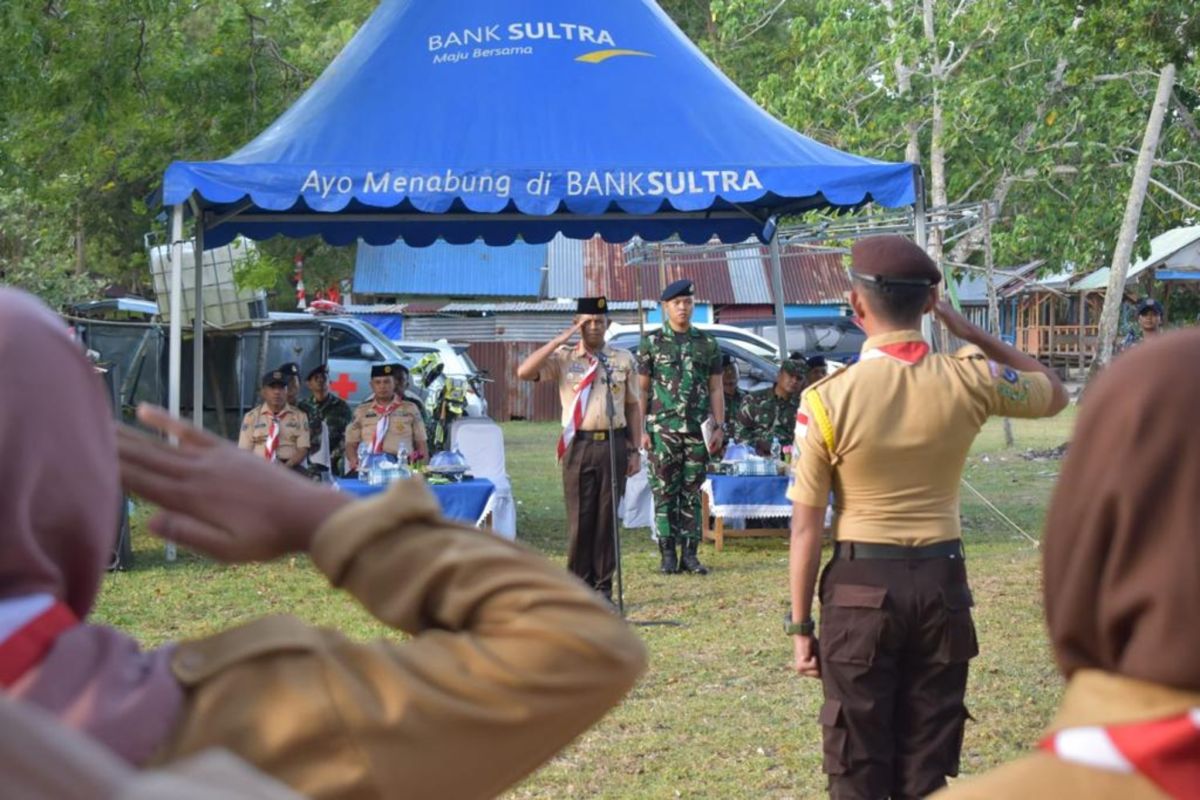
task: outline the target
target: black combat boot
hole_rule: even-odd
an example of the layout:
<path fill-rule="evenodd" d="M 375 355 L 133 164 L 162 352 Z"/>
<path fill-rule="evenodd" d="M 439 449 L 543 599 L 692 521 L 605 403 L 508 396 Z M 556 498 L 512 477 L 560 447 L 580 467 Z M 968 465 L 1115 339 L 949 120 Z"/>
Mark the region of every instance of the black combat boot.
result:
<path fill-rule="evenodd" d="M 675 574 L 679 572 L 679 565 L 676 552 L 676 543 L 674 537 L 660 537 L 658 542 L 661 558 L 660 571 L 664 574 Z"/>
<path fill-rule="evenodd" d="M 697 552 L 699 541 L 694 539 L 688 539 L 683 541 L 682 547 L 681 570 L 694 574 L 705 575 L 710 571 L 697 559 Z"/>

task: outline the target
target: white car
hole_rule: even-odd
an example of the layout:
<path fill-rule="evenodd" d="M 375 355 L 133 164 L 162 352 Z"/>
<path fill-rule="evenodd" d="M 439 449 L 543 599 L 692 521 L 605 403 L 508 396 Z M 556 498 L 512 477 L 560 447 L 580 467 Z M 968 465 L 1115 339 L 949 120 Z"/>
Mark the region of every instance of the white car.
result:
<path fill-rule="evenodd" d="M 712 335 L 719 340 L 730 341 L 758 356 L 771 361 L 779 362 L 779 350 L 775 343 L 761 336 L 742 328 L 723 324 L 696 323 L 695 327 Z M 637 333 L 639 328 L 638 324 L 611 324 L 607 330 L 605 338 L 608 342 L 621 334 Z M 646 334 L 656 331 L 661 327 L 661 323 L 649 323 L 644 326 Z"/>
<path fill-rule="evenodd" d="M 463 382 L 466 387 L 466 417 L 488 417 L 488 405 L 482 391 L 482 373 L 469 357 L 466 344 L 454 344 L 442 339 L 434 341 L 392 340 L 392 344 L 404 354 L 403 364 L 411 370 L 414 364 L 429 353 L 437 353 L 443 365 L 443 375 Z"/>

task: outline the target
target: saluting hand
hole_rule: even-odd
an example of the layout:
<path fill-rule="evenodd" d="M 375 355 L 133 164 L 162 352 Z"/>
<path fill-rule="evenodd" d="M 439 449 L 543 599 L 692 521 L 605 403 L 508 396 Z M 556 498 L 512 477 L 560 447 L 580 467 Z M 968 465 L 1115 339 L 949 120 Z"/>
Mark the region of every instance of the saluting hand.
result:
<path fill-rule="evenodd" d="M 933 312 L 951 334 L 965 341 L 973 341 L 978 328 L 952 307 L 950 303 L 943 299 L 938 301 Z"/>
<path fill-rule="evenodd" d="M 794 649 L 794 668 L 802 677 L 820 678 L 821 674 L 820 670 L 818 641 L 815 636 L 793 635 Z"/>
<path fill-rule="evenodd" d="M 555 341 L 557 345 L 565 344 L 576 334 L 581 330 L 584 324 L 585 320 L 580 318 L 556 337 Z"/>
<path fill-rule="evenodd" d="M 315 531 L 334 512 L 350 501 L 346 496 L 316 484 L 195 427 L 186 421 L 172 418 L 165 409 L 142 404 L 137 411 L 138 420 L 148 427 L 178 439 L 177 447 L 125 425 L 118 426 L 117 438 L 122 484 L 128 490 L 160 506 L 148 527 L 157 535 L 224 562 L 234 563 L 268 560 L 288 553 L 308 551 Z"/>

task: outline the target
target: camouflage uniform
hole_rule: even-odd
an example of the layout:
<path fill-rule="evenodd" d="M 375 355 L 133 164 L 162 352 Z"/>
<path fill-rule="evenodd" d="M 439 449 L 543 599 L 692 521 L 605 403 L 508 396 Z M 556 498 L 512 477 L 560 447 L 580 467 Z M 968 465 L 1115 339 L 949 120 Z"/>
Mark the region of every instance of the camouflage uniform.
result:
<path fill-rule="evenodd" d="M 319 402 L 311 396 L 300 402 L 299 407 L 308 417 L 310 429 L 311 453 L 320 450 L 322 423 L 326 423 L 329 433 L 329 450 L 331 466 L 336 474 L 340 474 L 343 456 L 345 433 L 352 420 L 353 413 L 346 401 L 332 393 L 328 393 L 323 401 Z"/>
<path fill-rule="evenodd" d="M 700 427 L 710 414 L 709 377 L 723 374 L 721 353 L 714 338 L 691 325 L 686 333 L 677 333 L 665 324 L 646 338 L 638 351 L 638 373 L 650 378 L 646 425 L 651 439 L 649 481 L 655 503 L 655 529 L 660 540 L 682 539 L 685 543 L 700 541 L 700 488 L 703 483 L 708 456 Z"/>
<path fill-rule="evenodd" d="M 747 395 L 736 420 L 736 437 L 738 441 L 750 445 L 761 455 L 769 455 L 773 439 L 777 439 L 782 446 L 791 444 L 794 437 L 796 415 L 800 399 L 799 394 L 781 399 L 773 386 Z"/>
<path fill-rule="evenodd" d="M 739 413 L 749 394 L 738 388 L 731 394 L 724 394 L 725 419 L 723 428 L 724 440 L 726 444 L 738 437 L 737 430 Z"/>

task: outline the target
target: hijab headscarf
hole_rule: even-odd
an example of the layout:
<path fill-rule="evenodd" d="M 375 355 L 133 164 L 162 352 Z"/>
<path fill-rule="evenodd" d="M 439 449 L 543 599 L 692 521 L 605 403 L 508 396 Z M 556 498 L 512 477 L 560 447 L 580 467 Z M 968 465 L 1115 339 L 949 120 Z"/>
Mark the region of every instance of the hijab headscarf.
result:
<path fill-rule="evenodd" d="M 11 696 L 40 706 L 69 726 L 94 736 L 134 765 L 146 762 L 176 724 L 183 694 L 169 667 L 169 649 L 143 653 L 133 639 L 113 629 L 86 623 L 115 544 L 121 500 L 112 411 L 98 376 L 62 323 L 43 305 L 28 294 L 0 288 L 0 450 L 0 602 L 45 592 L 67 605 L 82 622 L 61 635 L 42 661 L 10 687 Z"/>
<path fill-rule="evenodd" d="M 1116 359 L 1088 390 L 1047 519 L 1044 546 L 1044 597 L 1049 630 L 1058 664 L 1065 675 L 1091 668 L 1189 691 L 1200 691 L 1200 474 L 1200 330 L 1165 334 Z"/>

